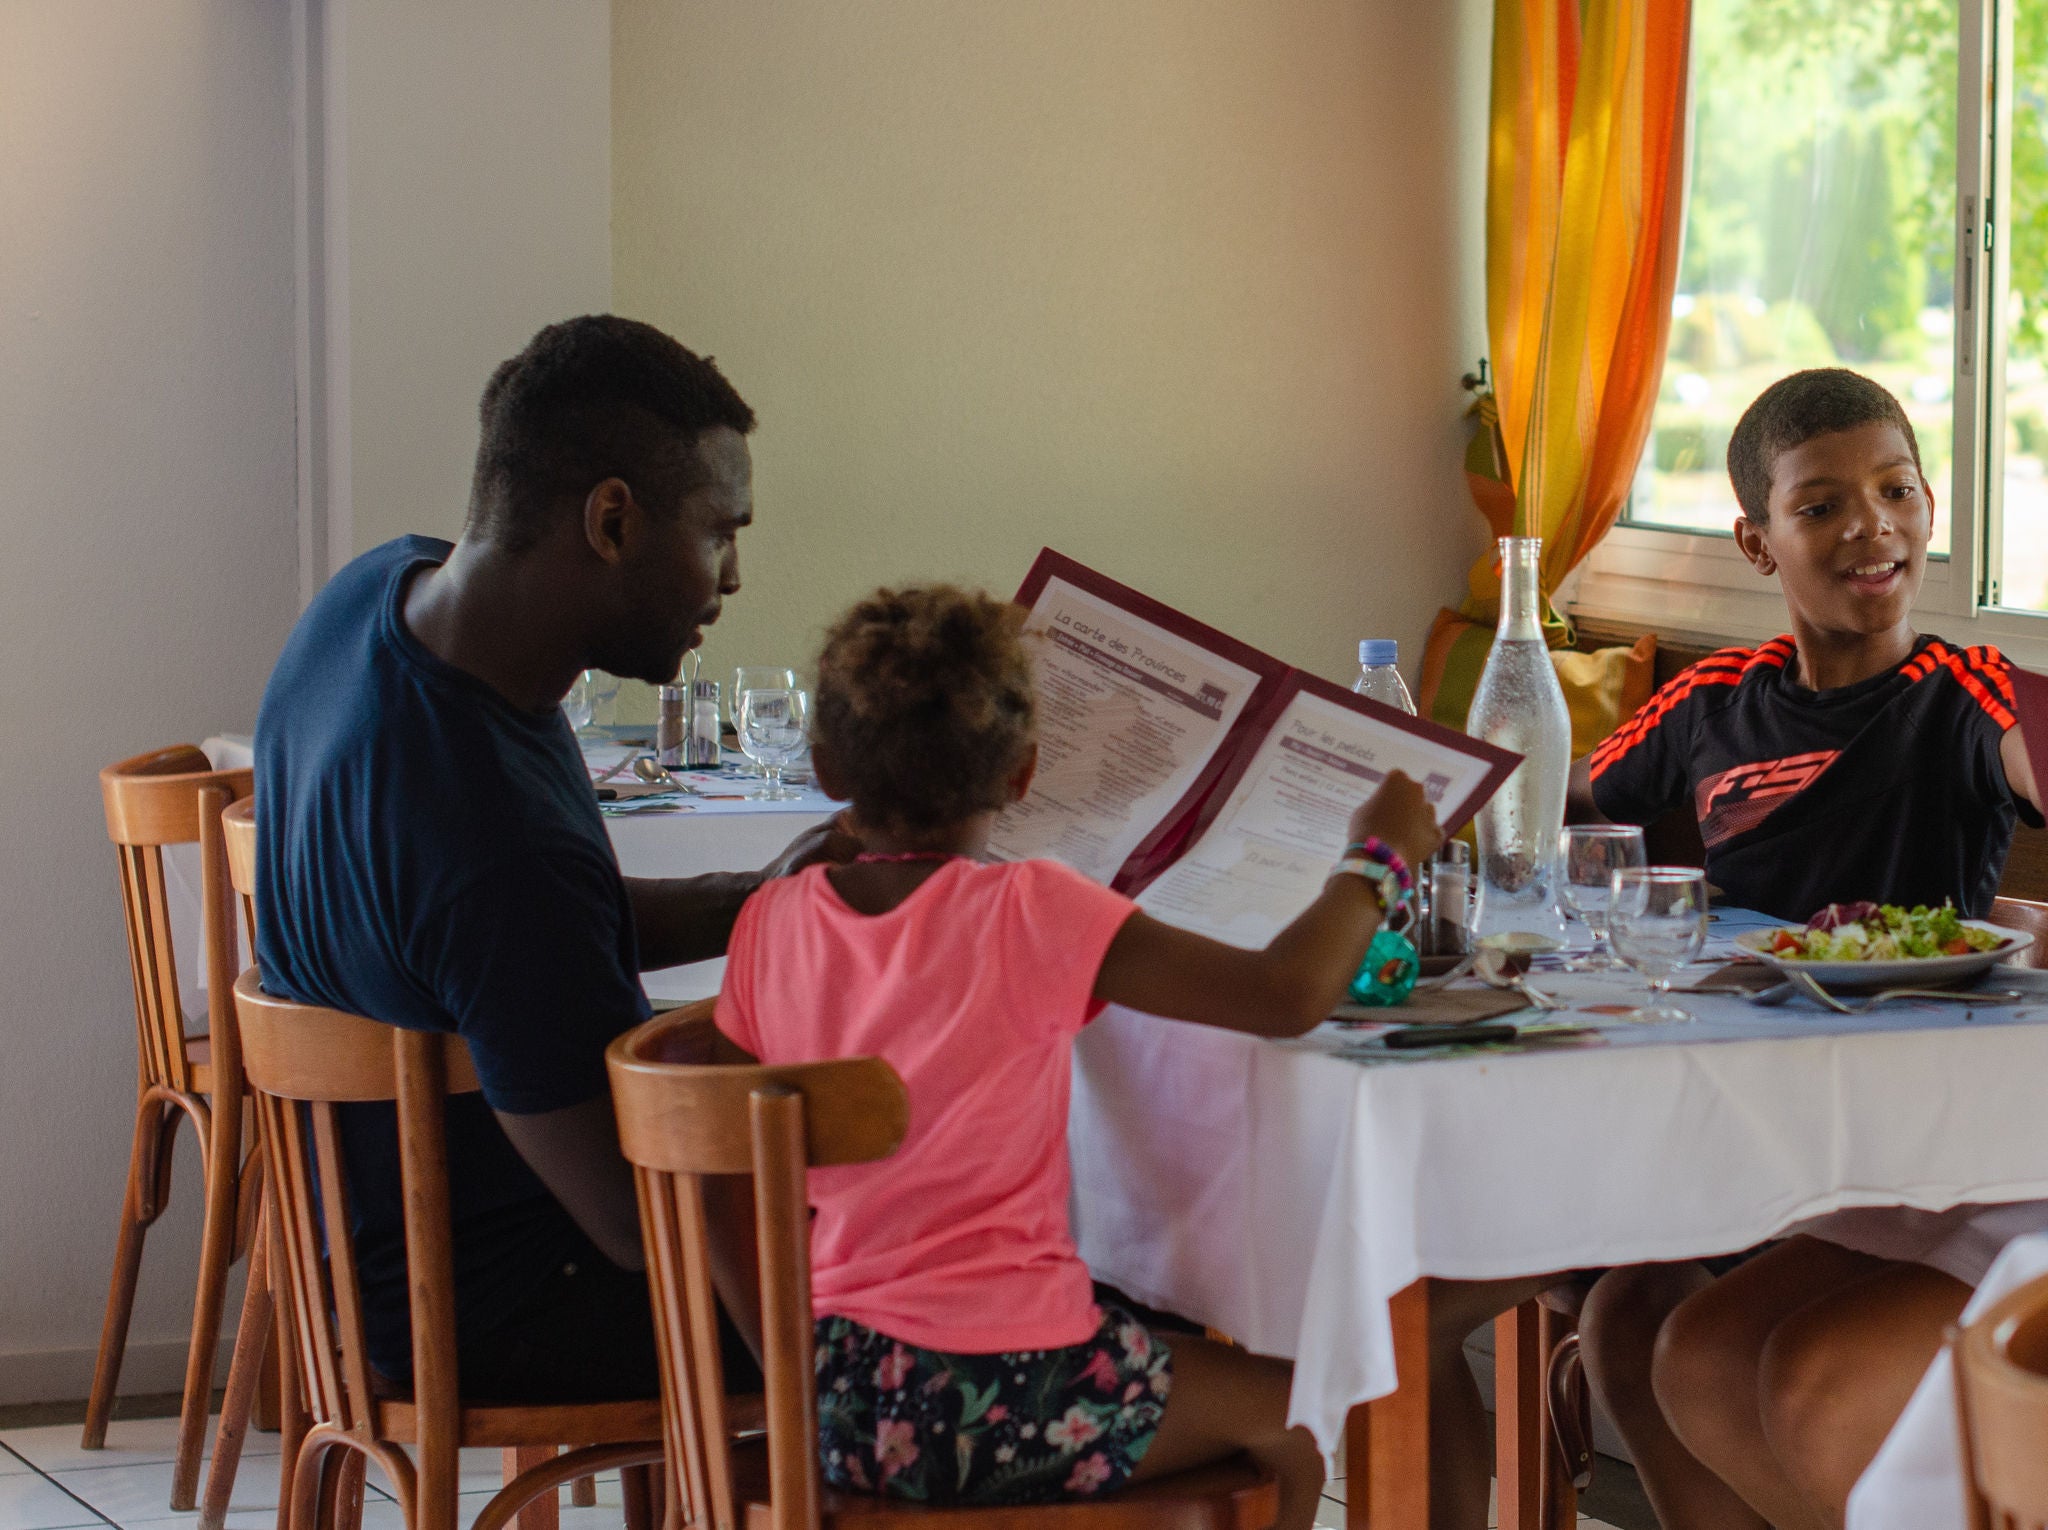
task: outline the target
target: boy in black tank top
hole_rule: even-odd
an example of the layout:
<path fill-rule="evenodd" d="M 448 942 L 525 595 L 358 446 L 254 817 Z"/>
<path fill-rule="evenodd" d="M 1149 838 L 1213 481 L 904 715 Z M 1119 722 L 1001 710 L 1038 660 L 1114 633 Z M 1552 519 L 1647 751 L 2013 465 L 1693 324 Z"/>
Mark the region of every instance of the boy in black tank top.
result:
<path fill-rule="evenodd" d="M 1754 648 L 1728 648 L 1685 670 L 1572 771 L 1573 818 L 1646 823 L 1683 804 L 1699 819 L 1709 878 L 1732 903 L 1800 924 L 1829 902 L 1954 903 L 1971 917 L 1988 914 L 2018 818 L 2040 825 L 2039 796 L 2016 721 L 2009 665 L 1993 647 L 1956 647 L 1913 630 L 1910 613 L 1925 567 L 1934 508 L 1912 428 L 1895 398 L 1854 372 L 1826 368 L 1784 378 L 1753 402 L 1731 437 L 1727 464 L 1740 504 L 1735 540 L 1758 573 L 1780 580 L 1792 631 Z M 1809 1236 L 1777 1244 L 1716 1281 L 1695 1262 L 1610 1270 L 1587 1297 L 1582 1324 L 1589 1373 L 1625 1437 L 1665 1530 L 1841 1523 L 1849 1489 L 1881 1442 L 1969 1294 L 1962 1283 L 1922 1265 L 1875 1259 Z M 1814 1389 L 1785 1362 L 1795 1313 L 1803 1356 L 1856 1385 Z M 1827 1449 L 1786 1449 L 1788 1439 L 1826 1442 Z"/>

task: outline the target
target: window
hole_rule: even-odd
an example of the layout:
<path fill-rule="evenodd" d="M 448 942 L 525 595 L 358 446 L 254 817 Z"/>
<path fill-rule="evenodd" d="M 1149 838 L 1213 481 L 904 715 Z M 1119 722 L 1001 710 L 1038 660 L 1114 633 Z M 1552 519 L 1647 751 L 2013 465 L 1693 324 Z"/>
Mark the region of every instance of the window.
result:
<path fill-rule="evenodd" d="M 1913 422 L 1937 505 L 1933 551 L 1949 561 L 1931 566 L 1921 602 L 2008 645 L 2048 640 L 2038 623 L 2006 614 L 2048 615 L 2048 0 L 1694 0 L 1691 156 L 1685 230 L 1666 364 L 1647 447 L 1622 525 L 1589 567 L 1590 608 L 1616 611 L 1662 577 L 1761 593 L 1723 540 L 1738 512 L 1724 471 L 1727 438 L 1742 410 L 1770 380 L 1801 367 L 1840 364 L 1874 375 L 1900 398 Z M 1768 619 L 1762 606 L 1749 607 L 1738 625 Z M 1710 625 L 1711 602 L 1690 608 L 1700 625 Z"/>

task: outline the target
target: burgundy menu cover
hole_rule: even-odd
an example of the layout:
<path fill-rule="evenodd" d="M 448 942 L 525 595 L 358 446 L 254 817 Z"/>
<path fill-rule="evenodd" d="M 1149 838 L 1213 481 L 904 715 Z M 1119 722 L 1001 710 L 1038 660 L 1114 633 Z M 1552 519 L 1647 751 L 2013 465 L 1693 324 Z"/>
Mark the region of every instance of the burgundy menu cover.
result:
<path fill-rule="evenodd" d="M 1040 697 L 1040 766 L 1030 794 L 998 822 L 991 849 L 1007 858 L 1048 855 L 1130 894 L 1178 924 L 1257 944 L 1312 898 L 1342 841 L 1349 812 L 1393 768 L 1422 782 L 1447 832 L 1460 828 L 1511 772 L 1520 757 L 1364 698 L 1303 672 L 1048 548 L 1040 554 L 1016 598 L 1030 613 L 1026 630 L 1035 638 Z"/>

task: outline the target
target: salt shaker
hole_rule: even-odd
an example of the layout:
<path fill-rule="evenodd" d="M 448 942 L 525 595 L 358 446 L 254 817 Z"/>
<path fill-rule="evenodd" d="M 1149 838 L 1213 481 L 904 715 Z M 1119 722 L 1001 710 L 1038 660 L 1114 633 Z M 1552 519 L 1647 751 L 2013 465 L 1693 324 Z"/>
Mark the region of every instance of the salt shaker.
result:
<path fill-rule="evenodd" d="M 689 687 L 691 700 L 684 744 L 683 764 L 692 768 L 715 768 L 721 763 L 719 707 L 720 687 L 718 681 L 697 679 Z"/>
<path fill-rule="evenodd" d="M 680 768 L 685 762 L 687 726 L 686 705 L 686 687 L 675 684 L 666 684 L 659 687 L 659 714 L 656 739 L 657 762 L 665 769 Z"/>

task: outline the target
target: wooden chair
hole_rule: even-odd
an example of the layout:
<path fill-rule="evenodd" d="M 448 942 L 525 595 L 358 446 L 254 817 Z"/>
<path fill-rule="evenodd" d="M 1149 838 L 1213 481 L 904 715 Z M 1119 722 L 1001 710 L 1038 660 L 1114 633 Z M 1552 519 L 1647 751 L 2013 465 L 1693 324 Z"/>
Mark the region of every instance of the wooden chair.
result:
<path fill-rule="evenodd" d="M 2048 1276 L 2015 1289 L 1952 1338 L 1966 1505 L 1972 1530 L 2039 1530 L 2048 1524 Z"/>
<path fill-rule="evenodd" d="M 906 1131 L 909 1104 L 902 1083 L 886 1061 L 864 1058 L 775 1067 L 710 1065 L 713 1030 L 706 1004 L 659 1017 L 613 1042 L 607 1053 L 623 1153 L 635 1167 L 655 1310 L 672 1499 L 687 1508 L 686 1523 L 710 1530 L 773 1530 L 815 1530 L 825 1523 L 878 1530 L 914 1524 L 924 1530 L 1016 1530 L 1047 1526 L 1086 1530 L 1270 1530 L 1278 1511 L 1277 1483 L 1242 1459 L 1133 1487 L 1098 1500 L 1008 1509 L 924 1507 L 885 1498 L 823 1491 L 818 1468 L 806 1168 L 869 1162 L 893 1153 Z M 705 1176 L 751 1176 L 754 1196 L 766 1396 L 766 1441 L 733 1445 L 736 1421 L 724 1388 L 710 1260 Z"/>
<path fill-rule="evenodd" d="M 2023 955 L 2017 965 L 2035 969 L 2048 968 L 2048 904 L 2000 895 L 1995 898 L 1988 916 L 1990 922 L 2012 929 L 2018 929 L 2033 935 L 2034 943 Z"/>
<path fill-rule="evenodd" d="M 294 1348 L 288 1327 L 289 1301 L 283 1299 L 284 1260 L 280 1230 L 266 1195 L 262 1195 L 244 1300 L 200 1510 L 199 1530 L 221 1530 L 228 1512 L 244 1443 L 256 1406 L 263 1361 L 267 1351 L 275 1356 L 283 1469 L 278 1510 L 278 1530 L 288 1530 L 290 1466 L 309 1427 L 293 1360 Z M 253 798 L 241 798 L 224 810 L 221 819 L 230 882 L 240 902 L 251 952 L 255 945 L 256 823 Z M 260 1156 L 252 1168 L 252 1179 L 261 1184 L 263 1165 Z"/>
<path fill-rule="evenodd" d="M 146 1232 L 162 1212 L 170 1192 L 172 1159 L 180 1115 L 191 1122 L 198 1137 L 203 1179 L 203 1233 L 170 1502 L 177 1511 L 194 1507 L 228 1272 L 248 1238 L 253 1207 L 243 1169 L 241 1064 L 230 989 L 238 964 L 221 824 L 221 810 L 253 791 L 248 770 L 215 771 L 199 748 L 181 745 L 125 760 L 99 773 L 108 831 L 117 851 L 136 1012 L 139 1070 L 132 1149 L 109 1296 L 82 1437 L 84 1449 L 102 1448 L 120 1374 Z M 208 985 L 207 1033 L 187 1036 L 172 938 L 163 851 L 166 845 L 196 844 L 200 847 L 202 930 Z"/>
<path fill-rule="evenodd" d="M 456 1530 L 459 1448 L 493 1446 L 529 1461 L 475 1518 L 473 1530 L 501 1530 L 519 1511 L 565 1483 L 606 1470 L 644 1466 L 660 1460 L 661 1411 L 658 1399 L 567 1405 L 501 1405 L 462 1399 L 457 1368 L 444 1113 L 446 1096 L 480 1088 L 465 1046 L 457 1036 L 400 1029 L 356 1016 L 266 996 L 252 967 L 234 985 L 245 1067 L 260 1126 L 298 1366 L 312 1422 L 290 1468 L 291 1530 L 321 1530 L 358 1500 L 365 1461 L 382 1466 L 396 1490 L 410 1530 Z M 413 1390 L 407 1397 L 375 1382 L 368 1362 L 341 1147 L 338 1106 L 362 1101 L 396 1101 L 413 1351 Z M 629 1484 L 628 1505 L 648 1530 L 652 1503 Z M 592 1442 L 558 1455 L 564 1441 Z M 399 1445 L 416 1446 L 416 1466 Z"/>

